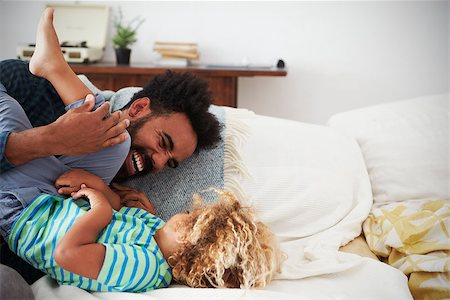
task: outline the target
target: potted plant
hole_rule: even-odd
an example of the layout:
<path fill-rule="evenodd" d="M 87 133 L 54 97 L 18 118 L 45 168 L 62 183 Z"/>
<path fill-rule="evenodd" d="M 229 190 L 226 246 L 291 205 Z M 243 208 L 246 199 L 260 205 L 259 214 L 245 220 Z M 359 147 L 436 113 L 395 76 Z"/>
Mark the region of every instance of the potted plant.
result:
<path fill-rule="evenodd" d="M 123 18 L 123 13 L 120 7 L 118 13 L 114 21 L 114 27 L 116 32 L 112 39 L 113 44 L 115 49 L 117 64 L 128 65 L 130 60 L 130 56 L 131 50 L 129 47 L 137 41 L 136 33 L 138 29 L 144 21 L 144 19 L 138 16 L 131 20 L 129 23 L 125 24 Z"/>

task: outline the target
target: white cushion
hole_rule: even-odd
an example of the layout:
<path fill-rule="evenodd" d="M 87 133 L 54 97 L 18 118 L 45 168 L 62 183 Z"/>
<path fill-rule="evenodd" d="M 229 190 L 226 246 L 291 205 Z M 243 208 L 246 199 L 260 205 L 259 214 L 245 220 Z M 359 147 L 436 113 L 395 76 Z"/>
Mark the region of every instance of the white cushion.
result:
<path fill-rule="evenodd" d="M 370 186 L 364 163 L 358 147 L 354 141 L 325 127 L 263 116 L 257 116 L 246 121 L 250 128 L 251 133 L 242 149 L 242 158 L 253 178 L 241 181 L 249 198 L 259 211 L 261 217 L 276 231 L 278 236 L 289 238 L 308 237 L 329 228 L 341 221 L 359 202 L 371 202 Z M 364 190 L 360 195 L 357 190 Z"/>
<path fill-rule="evenodd" d="M 409 200 L 449 199 L 449 158 L 448 154 L 449 94 L 444 94 L 400 101 L 342 113 L 333 116 L 328 122 L 329 126 L 346 134 L 356 139 L 361 148 L 370 177 L 375 203 L 379 204 Z"/>

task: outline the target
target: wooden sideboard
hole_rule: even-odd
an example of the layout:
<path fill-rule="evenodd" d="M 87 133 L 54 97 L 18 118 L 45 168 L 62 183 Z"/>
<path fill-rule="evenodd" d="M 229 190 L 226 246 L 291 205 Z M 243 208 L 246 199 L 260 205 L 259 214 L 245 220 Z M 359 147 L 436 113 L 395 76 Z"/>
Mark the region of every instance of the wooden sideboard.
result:
<path fill-rule="evenodd" d="M 197 76 L 204 78 L 209 82 L 210 89 L 213 94 L 214 104 L 233 107 L 237 107 L 237 99 L 238 77 L 244 77 L 267 76 L 286 76 L 288 72 L 284 69 L 270 68 L 244 68 L 212 67 L 199 65 L 186 67 L 164 67 L 152 65 L 136 64 L 128 66 L 117 65 L 113 63 L 100 63 L 96 64 L 72 64 L 70 65 L 76 74 L 85 74 L 91 82 L 101 90 L 111 90 L 116 91 L 123 87 L 136 86 L 144 86 L 153 76 L 163 73 L 167 70 L 172 70 L 176 72 L 185 72 L 189 71 Z"/>

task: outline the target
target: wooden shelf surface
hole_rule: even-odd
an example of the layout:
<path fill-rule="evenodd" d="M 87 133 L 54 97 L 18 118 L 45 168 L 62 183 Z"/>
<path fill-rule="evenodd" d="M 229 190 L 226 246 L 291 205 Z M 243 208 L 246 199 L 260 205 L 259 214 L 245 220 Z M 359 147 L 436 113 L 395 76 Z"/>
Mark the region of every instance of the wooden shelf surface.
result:
<path fill-rule="evenodd" d="M 195 74 L 201 74 L 210 76 L 231 77 L 242 77 L 265 76 L 286 76 L 288 72 L 284 69 L 257 67 L 241 67 L 229 66 L 231 67 L 222 66 L 194 65 L 185 67 L 171 66 L 162 66 L 150 64 L 117 65 L 114 63 L 99 63 L 95 64 L 71 64 L 72 69 L 77 73 L 87 72 L 97 74 L 102 74 L 106 73 L 113 74 L 127 74 L 150 75 L 159 74 L 169 69 L 176 71 L 189 71 Z"/>
<path fill-rule="evenodd" d="M 214 100 L 214 104 L 235 107 L 237 107 L 237 99 L 238 77 L 245 77 L 266 76 L 277 77 L 287 76 L 287 69 L 256 67 L 215 66 L 199 65 L 195 65 L 184 67 L 161 66 L 150 64 L 117 65 L 114 63 L 97 63 L 93 64 L 69 64 L 76 74 L 85 74 L 91 82 L 101 90 L 111 90 L 116 91 L 124 87 L 131 86 L 143 86 L 154 76 L 165 72 L 170 69 L 176 72 L 190 72 L 197 76 L 204 78 L 208 81 Z"/>

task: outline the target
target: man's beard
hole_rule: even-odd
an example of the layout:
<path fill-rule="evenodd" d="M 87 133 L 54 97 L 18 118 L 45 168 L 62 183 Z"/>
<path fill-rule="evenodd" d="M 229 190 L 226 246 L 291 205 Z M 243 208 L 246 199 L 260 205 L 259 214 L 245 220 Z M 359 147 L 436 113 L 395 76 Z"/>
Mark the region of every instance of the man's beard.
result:
<path fill-rule="evenodd" d="M 135 137 L 139 129 L 141 129 L 146 122 L 149 121 L 153 118 L 153 115 L 149 114 L 149 115 L 143 117 L 133 122 L 130 122 L 130 124 L 127 130 L 131 136 L 132 142 Z"/>
<path fill-rule="evenodd" d="M 151 158 L 147 155 L 147 151 L 142 147 L 133 143 L 133 138 L 137 135 L 138 130 L 142 128 L 144 124 L 153 117 L 149 115 L 138 120 L 131 124 L 127 129 L 131 137 L 132 145 L 130 150 L 122 166 L 116 175 L 113 181 L 121 182 L 131 177 L 140 176 L 144 175 L 150 172 L 153 168 L 152 162 Z"/>

